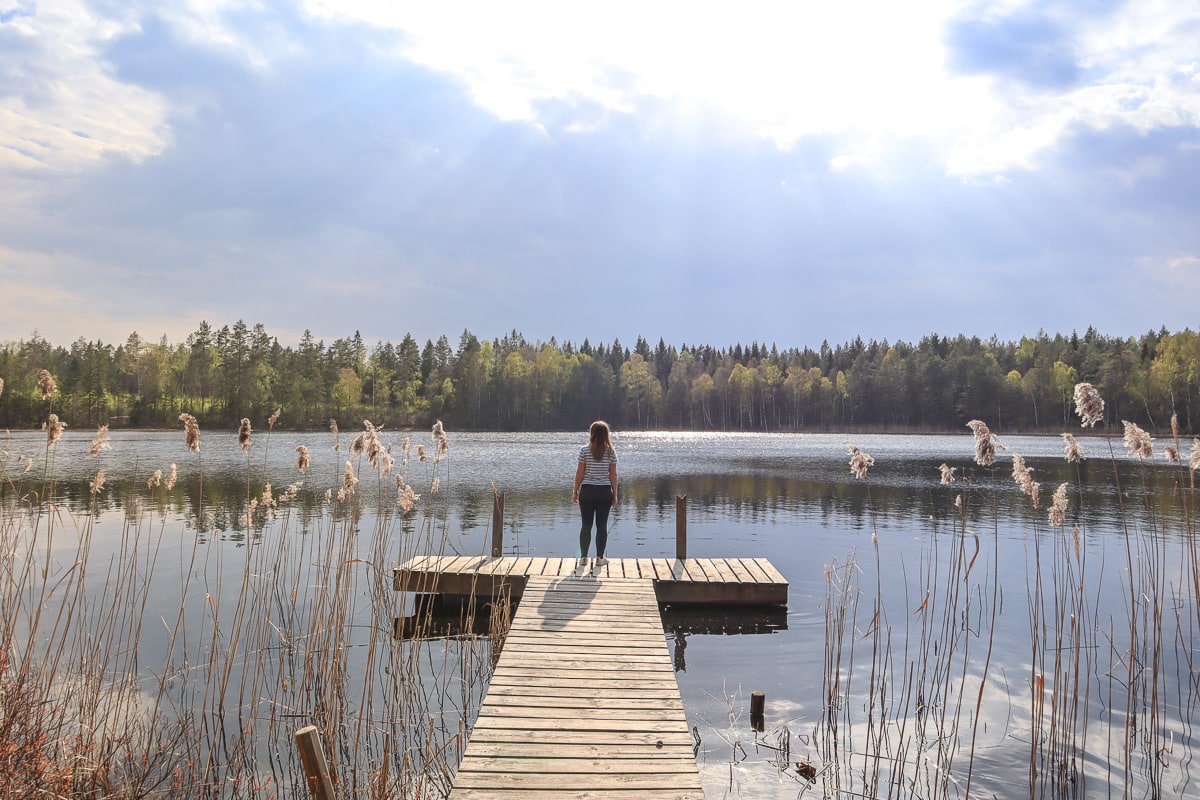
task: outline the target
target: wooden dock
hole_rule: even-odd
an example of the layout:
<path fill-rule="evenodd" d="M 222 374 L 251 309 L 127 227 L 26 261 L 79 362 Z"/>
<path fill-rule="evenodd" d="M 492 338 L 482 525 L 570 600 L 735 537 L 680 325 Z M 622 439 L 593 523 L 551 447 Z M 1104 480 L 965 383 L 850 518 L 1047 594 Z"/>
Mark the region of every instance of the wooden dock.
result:
<path fill-rule="evenodd" d="M 617 558 L 598 562 L 593 558 L 583 565 L 575 558 L 542 558 L 509 556 L 494 558 L 483 556 L 429 556 L 414 558 L 395 569 L 394 589 L 426 594 L 471 595 L 482 598 L 497 597 L 506 593 L 514 599 L 522 597 L 528 579 L 535 577 L 559 578 L 583 574 L 605 579 L 634 579 L 651 581 L 659 603 L 704 604 L 727 606 L 782 606 L 787 604 L 788 582 L 765 558 Z"/>
<path fill-rule="evenodd" d="M 786 606 L 788 583 L 766 559 L 612 559 L 607 561 L 521 557 L 424 557 L 408 561 L 395 570 L 395 589 L 426 594 L 472 595 L 482 599 L 506 596 L 520 600 L 450 793 L 451 800 L 514 800 L 518 798 L 584 800 L 700 800 L 704 798 L 690 733 L 660 615 L 660 604 Z"/>

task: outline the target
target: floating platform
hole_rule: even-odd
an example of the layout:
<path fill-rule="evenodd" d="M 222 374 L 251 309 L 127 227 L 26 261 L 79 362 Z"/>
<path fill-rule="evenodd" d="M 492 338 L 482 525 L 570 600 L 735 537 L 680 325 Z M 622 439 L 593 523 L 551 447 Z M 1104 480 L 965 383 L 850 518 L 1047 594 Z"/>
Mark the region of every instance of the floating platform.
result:
<path fill-rule="evenodd" d="M 659 604 L 707 604 L 725 606 L 787 606 L 788 581 L 765 558 L 618 558 L 605 560 L 562 558 L 459 556 L 427 556 L 410 559 L 394 571 L 394 588 L 398 591 L 491 598 L 507 594 L 514 599 L 522 597 L 530 577 L 557 578 L 587 576 L 606 579 L 634 579 L 651 581 Z"/>

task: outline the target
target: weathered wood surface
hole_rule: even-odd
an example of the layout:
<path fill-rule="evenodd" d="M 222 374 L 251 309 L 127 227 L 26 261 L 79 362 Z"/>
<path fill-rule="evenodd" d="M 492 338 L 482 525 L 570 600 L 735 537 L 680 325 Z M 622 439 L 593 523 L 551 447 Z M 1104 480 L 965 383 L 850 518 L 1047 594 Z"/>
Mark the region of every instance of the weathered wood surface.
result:
<path fill-rule="evenodd" d="M 586 800 L 704 800 L 689 730 L 661 625 L 650 560 L 630 560 L 607 570 L 576 567 L 558 575 L 559 559 L 522 559 L 531 563 L 517 566 L 515 557 L 509 574 L 519 566 L 531 575 L 522 584 L 523 595 L 449 795 L 452 800 L 514 800 L 518 798 Z"/>
<path fill-rule="evenodd" d="M 787 580 L 765 558 L 691 558 L 682 560 L 662 558 L 620 558 L 603 561 L 560 558 L 461 556 L 428 556 L 410 559 L 395 570 L 394 585 L 397 590 L 434 594 L 474 595 L 486 597 L 506 594 L 518 599 L 525 590 L 526 580 L 535 576 L 551 578 L 582 577 L 605 579 L 647 579 L 652 581 L 659 603 L 701 603 L 723 605 L 787 605 Z"/>

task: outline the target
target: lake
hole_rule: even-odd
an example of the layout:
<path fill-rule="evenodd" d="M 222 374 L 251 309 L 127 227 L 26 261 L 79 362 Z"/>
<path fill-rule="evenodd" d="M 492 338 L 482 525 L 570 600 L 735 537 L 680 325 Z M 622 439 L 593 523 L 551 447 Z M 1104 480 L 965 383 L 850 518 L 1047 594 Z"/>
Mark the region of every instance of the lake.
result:
<path fill-rule="evenodd" d="M 1023 793 L 1065 796 L 1200 796 L 1191 772 L 1196 743 L 1190 714 L 1198 699 L 1195 498 L 1186 468 L 1167 463 L 1157 441 L 1153 462 L 1128 456 L 1119 437 L 1080 436 L 1087 461 L 1068 465 L 1059 437 L 1004 437 L 994 470 L 974 464 L 972 435 L 747 434 L 616 432 L 621 501 L 610 522 L 609 557 L 674 557 L 676 496 L 687 496 L 689 556 L 766 556 L 791 583 L 787 614 L 667 614 L 668 637 L 708 797 L 756 798 L 851 793 L 950 796 Z M 575 556 L 579 515 L 569 496 L 581 434 L 449 433 L 449 450 L 437 464 L 428 432 L 413 433 L 408 463 L 382 477 L 350 450 L 353 433 L 256 432 L 244 454 L 234 433 L 203 432 L 201 452 L 188 453 L 181 432 L 112 432 L 110 449 L 89 456 L 90 434 L 69 430 L 51 451 L 42 432 L 13 432 L 0 439 L 6 514 L 28 514 L 30 491 L 50 494 L 61 510 L 48 552 L 63 575 L 87 538 L 87 592 L 112 591 L 114 563 L 142 563 L 144 615 L 164 621 L 138 636 L 137 670 L 185 683 L 184 659 L 226 669 L 222 692 L 238 693 L 237 709 L 297 702 L 295 683 L 275 661 L 220 660 L 239 643 L 225 639 L 223 622 L 268 592 L 262 574 L 282 575 L 268 586 L 344 586 L 351 602 L 274 600 L 281 619 L 300 606 L 343 624 L 348 643 L 330 665 L 341 670 L 389 649 L 381 620 L 408 610 L 379 594 L 392 565 L 423 548 L 478 555 L 489 549 L 492 489 L 505 494 L 505 553 L 541 556 Z M 327 707 L 316 714 L 334 728 L 406 726 L 442 701 L 437 725 L 454 735 L 486 684 L 486 642 L 457 638 L 426 654 L 420 672 L 435 685 L 415 707 L 368 700 L 370 723 Z M 268 618 L 256 633 L 286 661 L 329 632 L 310 621 L 303 637 L 271 632 L 283 622 Z M 390 691 L 385 681 L 314 693 L 332 707 Z M 1042 487 L 1037 511 L 1010 476 L 1012 454 L 1021 455 Z M 394 511 L 395 473 L 422 495 L 411 516 Z M 1065 527 L 1051 527 L 1046 516 L 1056 486 L 1070 483 Z M 258 749 L 221 763 L 266 773 L 275 760 Z M 853 443 L 876 461 L 861 481 L 851 476 L 847 446 Z M 764 731 L 752 731 L 748 711 L 750 691 L 767 694 Z M 275 499 L 299 480 L 289 506 L 268 511 L 262 488 L 271 482 Z M 146 481 L 175 463 L 180 481 L 170 493 Z M 338 504 L 348 457 L 355 469 L 354 501 Z M 428 676 L 456 668 L 473 647 L 471 679 Z M 383 431 L 378 436 L 400 463 L 404 434 Z M 310 469 L 298 473 L 296 447 L 310 451 Z M 939 482 L 942 462 L 958 470 L 954 484 Z M 102 467 L 106 484 L 93 498 L 88 485 Z M 816 768 L 814 784 L 797 765 Z M 312 682 L 312 664 L 295 672 Z M 382 757 L 408 748 L 392 742 Z"/>

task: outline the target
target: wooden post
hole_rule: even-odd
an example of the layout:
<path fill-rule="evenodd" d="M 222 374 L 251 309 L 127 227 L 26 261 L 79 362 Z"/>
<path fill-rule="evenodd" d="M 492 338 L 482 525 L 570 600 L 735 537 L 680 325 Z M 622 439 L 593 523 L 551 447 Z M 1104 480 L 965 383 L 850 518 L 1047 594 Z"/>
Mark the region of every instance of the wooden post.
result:
<path fill-rule="evenodd" d="M 295 735 L 302 764 L 311 796 L 315 800 L 335 800 L 335 796 L 332 779 L 321 744 L 317 727 L 309 725 L 296 731 Z"/>
<path fill-rule="evenodd" d="M 504 498 L 502 493 L 493 493 L 492 533 L 491 558 L 501 558 L 503 551 Z"/>
<path fill-rule="evenodd" d="M 687 558 L 687 496 L 676 496 L 676 559 L 683 560 Z"/>
<path fill-rule="evenodd" d="M 754 732 L 763 732 L 765 728 L 765 693 L 760 691 L 756 691 L 751 693 L 750 711 L 751 727 Z"/>

